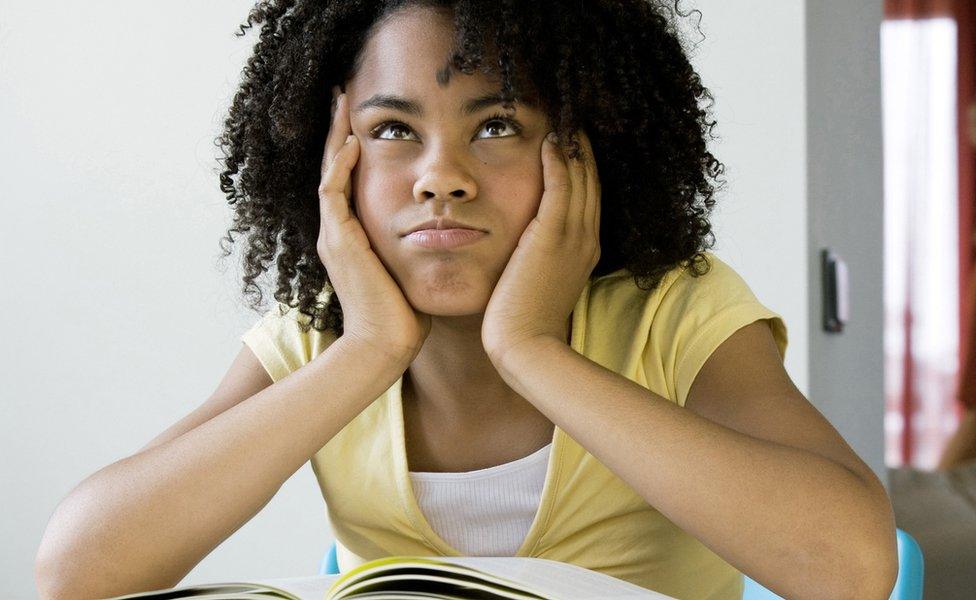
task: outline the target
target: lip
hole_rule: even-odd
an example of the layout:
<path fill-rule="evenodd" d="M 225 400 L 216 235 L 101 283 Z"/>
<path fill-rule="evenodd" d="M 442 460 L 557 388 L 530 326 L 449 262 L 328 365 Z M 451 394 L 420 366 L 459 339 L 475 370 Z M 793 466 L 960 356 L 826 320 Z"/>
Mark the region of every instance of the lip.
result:
<path fill-rule="evenodd" d="M 487 233 L 476 229 L 452 228 L 450 229 L 424 229 L 412 232 L 404 237 L 413 244 L 426 248 L 437 249 L 450 249 L 471 244 L 485 237 Z"/>
<path fill-rule="evenodd" d="M 460 229 L 473 230 L 487 233 L 486 230 L 458 221 L 448 218 L 442 218 L 438 219 L 432 219 L 416 225 L 401 236 L 404 237 L 418 231 L 429 230 L 437 230 Z"/>

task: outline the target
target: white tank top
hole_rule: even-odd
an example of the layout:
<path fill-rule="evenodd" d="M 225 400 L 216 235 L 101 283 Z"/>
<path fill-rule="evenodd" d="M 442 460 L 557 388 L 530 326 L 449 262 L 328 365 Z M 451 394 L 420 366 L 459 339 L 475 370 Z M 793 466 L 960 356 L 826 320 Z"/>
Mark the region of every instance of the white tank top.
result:
<path fill-rule="evenodd" d="M 468 556 L 514 556 L 524 540 L 537 513 L 546 474 L 551 443 L 532 454 L 508 463 L 468 472 L 409 472 L 415 496 L 423 514 L 436 533 L 453 548 Z"/>

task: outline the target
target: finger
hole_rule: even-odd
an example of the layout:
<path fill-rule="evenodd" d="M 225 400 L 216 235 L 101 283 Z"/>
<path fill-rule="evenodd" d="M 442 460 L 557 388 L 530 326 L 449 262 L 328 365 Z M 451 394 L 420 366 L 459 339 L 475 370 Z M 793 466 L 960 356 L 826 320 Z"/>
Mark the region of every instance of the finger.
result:
<path fill-rule="evenodd" d="M 323 158 L 323 172 L 333 160 L 338 151 L 344 144 L 346 137 L 352 132 L 349 123 L 346 94 L 340 94 L 337 98 L 336 111 L 330 125 L 326 143 L 326 149 Z"/>
<path fill-rule="evenodd" d="M 347 195 L 345 191 L 352 169 L 358 158 L 359 149 L 358 140 L 355 136 L 350 134 L 343 145 L 337 151 L 333 161 L 329 164 L 323 177 L 318 189 L 322 225 L 330 233 L 334 232 L 332 225 L 341 224 L 350 218 L 351 211 Z"/>
<path fill-rule="evenodd" d="M 335 135 L 334 128 L 335 115 L 339 97 L 341 94 L 337 85 L 332 87 L 332 99 L 330 107 L 330 118 L 328 132 L 326 138 L 326 147 L 323 156 L 323 162 L 327 164 L 331 160 L 334 155 L 335 146 L 331 144 Z M 324 174 L 325 167 L 321 170 Z"/>
<path fill-rule="evenodd" d="M 595 215 L 593 221 L 593 229 L 597 236 L 599 236 L 602 211 L 602 188 L 599 183 L 598 178 L 595 185 L 596 187 L 594 211 Z"/>
<path fill-rule="evenodd" d="M 331 103 L 330 120 L 334 117 L 335 112 L 337 103 L 337 99 L 342 92 L 338 85 L 334 85 L 332 88 L 332 96 Z"/>
<path fill-rule="evenodd" d="M 538 215 L 539 220 L 561 232 L 565 230 L 567 209 L 572 189 L 572 183 L 567 165 L 562 151 L 548 135 L 543 141 L 542 154 L 544 190 Z"/>
<path fill-rule="evenodd" d="M 341 119 L 344 126 L 343 130 L 347 135 L 355 135 L 352 129 L 351 118 L 351 110 L 349 106 L 349 96 L 342 92 L 343 108 L 344 115 Z M 344 189 L 344 193 L 350 203 L 354 215 L 356 213 L 352 197 L 352 177 L 347 177 L 346 185 Z M 357 137 L 357 150 L 356 148 L 357 158 L 362 149 L 358 147 L 359 141 Z M 338 93 L 338 85 L 337 90 Z"/>
<path fill-rule="evenodd" d="M 590 228 L 598 234 L 599 230 L 600 196 L 600 185 L 595 156 L 590 139 L 584 134 L 585 149 L 587 156 L 585 157 L 586 183 L 586 205 L 583 220 L 584 226 Z"/>
<path fill-rule="evenodd" d="M 578 158 L 566 158 L 572 183 L 572 190 L 567 207 L 567 228 L 571 231 L 580 231 L 584 226 L 584 216 L 586 205 L 586 195 L 587 191 L 585 161 L 586 157 L 585 132 L 580 128 L 579 133 L 580 141 L 579 145 L 581 153 Z"/>

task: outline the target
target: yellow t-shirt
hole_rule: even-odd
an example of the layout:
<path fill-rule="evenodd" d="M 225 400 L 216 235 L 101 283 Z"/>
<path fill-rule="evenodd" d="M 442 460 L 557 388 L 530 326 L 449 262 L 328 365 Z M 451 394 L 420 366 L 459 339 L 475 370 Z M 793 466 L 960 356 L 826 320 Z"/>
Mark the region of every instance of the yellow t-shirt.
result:
<path fill-rule="evenodd" d="M 743 575 L 691 535 L 674 524 L 557 426 L 555 430 L 540 504 L 529 531 L 516 555 L 545 558 L 580 565 L 683 600 L 742 598 Z M 682 407 L 695 376 L 710 354 L 736 330 L 759 319 L 768 319 L 781 356 L 785 357 L 788 335 L 782 318 L 761 304 L 741 277 L 712 253 L 705 252 L 712 269 L 696 279 L 683 268 L 673 269 L 652 292 L 638 288 L 631 274 L 623 269 L 588 281 L 573 310 L 571 348 Z M 436 534 L 421 512 L 408 475 L 401 396 L 402 377 L 310 458 L 337 541 L 337 561 L 342 572 L 369 560 L 391 555 L 461 555 Z M 295 318 L 308 319 L 293 309 L 283 316 L 275 306 L 242 337 L 276 382 L 316 357 L 335 339 L 330 333 L 301 332 Z"/>

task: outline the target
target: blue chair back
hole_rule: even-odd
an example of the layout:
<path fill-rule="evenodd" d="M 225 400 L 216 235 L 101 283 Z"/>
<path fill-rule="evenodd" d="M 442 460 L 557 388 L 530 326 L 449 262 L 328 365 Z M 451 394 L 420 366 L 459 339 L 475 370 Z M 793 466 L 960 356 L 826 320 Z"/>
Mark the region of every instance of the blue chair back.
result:
<path fill-rule="evenodd" d="M 924 565 L 923 555 L 917 541 L 910 535 L 901 529 L 897 529 L 896 533 L 898 550 L 899 570 L 894 588 L 888 600 L 922 600 Z M 784 600 L 744 574 L 745 587 L 742 600 Z M 320 565 L 319 574 L 339 574 L 336 553 L 336 545 L 334 541 L 329 550 L 323 558 Z"/>
<path fill-rule="evenodd" d="M 319 571 L 319 575 L 328 575 L 339 574 L 339 570 L 337 562 L 337 557 L 336 542 L 334 541 L 330 548 L 322 559 L 320 564 Z"/>
<path fill-rule="evenodd" d="M 920 546 L 910 534 L 899 528 L 896 532 L 899 565 L 899 569 L 895 585 L 888 600 L 922 600 L 923 581 L 924 575 L 924 562 Z M 745 584 L 743 600 L 782 600 L 782 598 L 748 577 L 744 575 Z"/>

